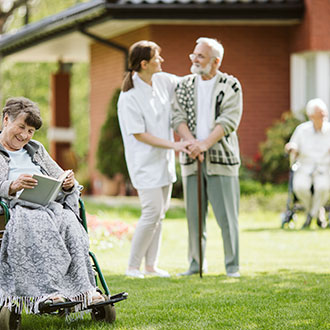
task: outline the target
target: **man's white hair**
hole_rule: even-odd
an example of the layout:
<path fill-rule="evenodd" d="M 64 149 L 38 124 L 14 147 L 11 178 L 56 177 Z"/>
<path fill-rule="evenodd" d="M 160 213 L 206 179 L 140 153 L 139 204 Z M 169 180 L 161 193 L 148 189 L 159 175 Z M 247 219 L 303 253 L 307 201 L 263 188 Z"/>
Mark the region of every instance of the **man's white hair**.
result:
<path fill-rule="evenodd" d="M 211 49 L 212 53 L 213 56 L 220 59 L 218 68 L 220 66 L 224 55 L 224 49 L 221 43 L 215 39 L 205 37 L 201 37 L 196 40 L 196 42 L 197 44 L 204 43 L 208 45 Z"/>
<path fill-rule="evenodd" d="M 308 116 L 313 115 L 314 112 L 316 108 L 319 108 L 328 112 L 328 110 L 327 106 L 323 100 L 319 98 L 314 98 L 316 99 L 312 99 L 309 101 L 308 102 L 306 106 L 306 113 Z"/>

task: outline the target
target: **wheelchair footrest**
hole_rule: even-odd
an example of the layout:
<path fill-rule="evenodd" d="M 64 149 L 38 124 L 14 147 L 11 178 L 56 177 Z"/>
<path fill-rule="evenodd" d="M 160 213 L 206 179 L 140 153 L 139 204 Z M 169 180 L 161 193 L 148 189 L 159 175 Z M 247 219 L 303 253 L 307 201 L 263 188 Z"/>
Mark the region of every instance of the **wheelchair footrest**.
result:
<path fill-rule="evenodd" d="M 50 304 L 42 302 L 39 305 L 39 309 L 40 313 L 51 313 L 58 310 L 62 309 L 66 309 L 71 308 L 79 304 L 83 304 L 82 303 L 81 301 L 67 301 L 69 302 L 52 303 Z"/>
<path fill-rule="evenodd" d="M 121 292 L 123 293 L 116 294 L 112 296 L 110 296 L 109 300 L 107 300 L 103 302 L 96 303 L 88 306 L 88 307 L 86 308 L 91 309 L 103 306 L 110 304 L 114 305 L 113 304 L 123 300 L 127 299 L 128 295 L 128 293 L 126 292 Z"/>

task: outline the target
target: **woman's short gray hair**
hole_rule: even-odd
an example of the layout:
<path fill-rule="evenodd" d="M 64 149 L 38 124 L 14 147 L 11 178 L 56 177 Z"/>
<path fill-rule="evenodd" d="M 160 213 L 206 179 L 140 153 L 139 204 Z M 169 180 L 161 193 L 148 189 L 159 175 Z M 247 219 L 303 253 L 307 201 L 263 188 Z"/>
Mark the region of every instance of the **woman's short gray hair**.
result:
<path fill-rule="evenodd" d="M 314 98 L 316 99 L 312 99 L 309 101 L 308 102 L 306 106 L 306 114 L 309 116 L 313 114 L 316 108 L 319 108 L 328 112 L 328 110 L 327 106 L 323 100 L 319 98 Z"/>
<path fill-rule="evenodd" d="M 42 126 L 42 121 L 39 108 L 37 104 L 28 99 L 24 97 L 15 97 L 7 99 L 7 100 L 3 109 L 2 118 L 2 123 L 5 116 L 8 115 L 11 121 L 14 121 L 21 113 L 26 114 L 25 123 L 33 127 L 37 130 Z"/>
<path fill-rule="evenodd" d="M 211 49 L 212 53 L 213 56 L 220 59 L 218 68 L 220 66 L 224 55 L 224 49 L 222 45 L 218 40 L 210 38 L 205 37 L 201 37 L 196 40 L 196 42 L 197 44 L 204 43 L 208 45 Z"/>

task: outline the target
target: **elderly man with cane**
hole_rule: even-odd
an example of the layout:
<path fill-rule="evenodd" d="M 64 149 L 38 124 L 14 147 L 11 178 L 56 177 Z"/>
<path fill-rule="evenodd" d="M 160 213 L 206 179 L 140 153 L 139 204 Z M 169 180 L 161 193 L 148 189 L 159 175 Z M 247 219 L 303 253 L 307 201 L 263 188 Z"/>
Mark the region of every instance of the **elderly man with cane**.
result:
<path fill-rule="evenodd" d="M 240 83 L 235 77 L 219 71 L 224 52 L 223 46 L 216 39 L 204 38 L 199 38 L 193 53 L 189 56 L 192 62 L 191 70 L 192 74 L 185 77 L 181 80 L 176 89 L 176 97 L 173 108 L 172 125 L 182 139 L 192 143 L 189 147 L 190 155 L 180 153 L 180 159 L 188 224 L 189 238 L 189 267 L 187 271 L 177 275 L 186 276 L 198 273 L 200 269 L 207 270 L 205 255 L 206 238 L 205 219 L 207 214 L 208 200 L 211 203 L 217 222 L 221 229 L 224 248 L 226 274 L 230 277 L 239 277 L 239 244 L 238 221 L 239 202 L 240 196 L 238 174 L 240 163 L 238 139 L 236 133 L 242 114 L 242 93 Z M 201 206 L 198 205 L 198 161 L 200 164 Z M 199 221 L 201 221 L 201 242 L 199 242 Z M 200 243 L 202 248 L 201 253 L 199 247 Z"/>

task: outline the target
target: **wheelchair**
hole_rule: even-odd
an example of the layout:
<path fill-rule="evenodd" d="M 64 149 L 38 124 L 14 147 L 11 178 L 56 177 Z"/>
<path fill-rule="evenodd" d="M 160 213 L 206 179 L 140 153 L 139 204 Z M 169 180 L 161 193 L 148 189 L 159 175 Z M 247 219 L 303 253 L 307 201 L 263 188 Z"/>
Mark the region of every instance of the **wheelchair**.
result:
<path fill-rule="evenodd" d="M 109 289 L 96 258 L 93 252 L 89 251 L 89 256 L 91 257 L 93 270 L 94 270 L 96 283 L 98 288 L 97 289 L 103 296 L 106 300 L 103 302 L 95 303 L 80 311 L 90 311 L 92 320 L 97 321 L 102 321 L 112 323 L 116 320 L 116 312 L 114 304 L 123 300 L 127 299 L 128 295 L 125 291 L 111 296 Z M 73 307 L 82 303 L 78 301 L 67 301 L 69 302 L 53 303 L 49 305 L 41 303 L 39 305 L 39 314 L 49 314 L 64 317 L 68 317 L 73 311 Z M 0 306 L 0 330 L 17 330 L 20 328 L 21 320 L 21 315 L 15 311 L 15 304 L 11 310 L 4 306 Z M 4 202 L 0 200 L 0 246 L 7 222 L 10 220 L 10 215 L 8 205 Z M 80 221 L 87 233 L 88 232 L 85 208 L 83 201 L 79 198 L 80 214 Z M 103 289 L 103 291 L 98 287 L 98 283 L 100 283 Z"/>
<path fill-rule="evenodd" d="M 289 173 L 288 188 L 288 195 L 286 205 L 286 210 L 281 215 L 281 229 L 288 227 L 292 229 L 296 227 L 297 215 L 296 213 L 304 210 L 303 206 L 299 204 L 299 201 L 293 190 L 293 181 L 294 173 L 298 168 L 299 164 L 295 163 L 290 167 Z M 317 225 L 322 228 L 325 228 L 328 222 L 329 227 L 329 221 L 330 205 L 328 201 L 328 204 L 324 206 L 324 211 L 328 214 L 327 219 L 327 223 L 324 224 L 318 222 Z M 311 188 L 313 194 L 313 185 Z"/>

